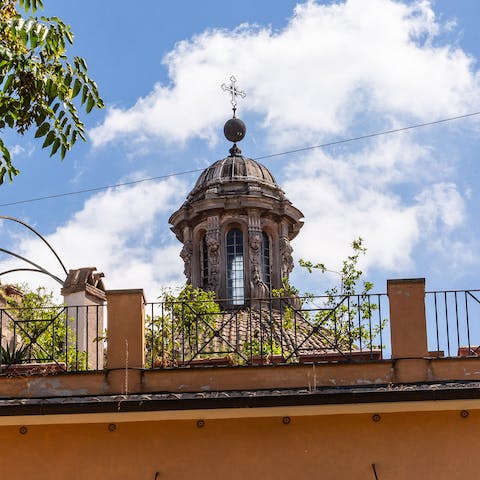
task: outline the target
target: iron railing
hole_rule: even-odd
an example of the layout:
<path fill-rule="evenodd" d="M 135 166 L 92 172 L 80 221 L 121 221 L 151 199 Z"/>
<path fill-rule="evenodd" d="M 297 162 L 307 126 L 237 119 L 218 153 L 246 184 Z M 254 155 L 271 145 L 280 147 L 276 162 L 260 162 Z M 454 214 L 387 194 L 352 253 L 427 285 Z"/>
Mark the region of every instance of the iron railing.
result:
<path fill-rule="evenodd" d="M 389 339 L 388 326 L 388 297 L 384 294 L 368 294 L 293 298 L 249 299 L 245 305 L 221 309 L 222 301 L 167 301 L 146 304 L 146 368 L 170 368 L 205 365 L 262 365 L 269 364 L 328 361 L 359 361 L 382 359 L 388 350 Z"/>
<path fill-rule="evenodd" d="M 387 294 L 369 294 L 365 295 L 352 295 L 259 299 L 247 300 L 245 305 L 226 308 L 223 301 L 177 300 L 145 304 L 146 368 L 173 368 L 208 365 L 254 365 L 376 360 L 390 358 L 389 306 Z M 58 306 L 41 308 L 0 308 L 0 374 L 22 372 L 103 370 L 106 366 L 104 329 L 106 322 L 106 306 Z M 426 291 L 425 304 L 430 355 L 438 357 L 480 356 L 480 290 Z"/>
<path fill-rule="evenodd" d="M 480 356 L 480 290 L 448 290 L 446 291 L 434 291 L 426 292 L 425 301 L 427 321 L 428 344 L 431 355 L 438 357 L 471 356 Z"/>
<path fill-rule="evenodd" d="M 15 372 L 22 372 L 102 370 L 104 366 L 104 306 L 58 306 L 23 308 L 8 308 L 0 309 L 0 336 L 1 340 L 0 357 L 0 373 L 7 374 Z"/>

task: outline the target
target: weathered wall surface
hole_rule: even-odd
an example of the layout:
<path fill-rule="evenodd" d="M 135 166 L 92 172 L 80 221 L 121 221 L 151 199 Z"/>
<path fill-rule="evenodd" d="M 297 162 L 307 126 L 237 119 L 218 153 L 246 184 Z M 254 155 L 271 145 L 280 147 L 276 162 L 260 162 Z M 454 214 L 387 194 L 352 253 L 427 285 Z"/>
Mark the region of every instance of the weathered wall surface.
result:
<path fill-rule="evenodd" d="M 1 478 L 69 479 L 136 480 L 154 480 L 158 471 L 157 480 L 214 479 L 310 479 L 337 480 L 376 479 L 371 465 L 376 464 L 378 479 L 383 480 L 477 478 L 480 465 L 478 453 L 480 418 L 480 411 L 473 411 L 465 418 L 458 411 L 383 414 L 376 423 L 369 414 L 308 417 L 292 417 L 290 424 L 284 424 L 281 417 L 273 418 L 222 420 L 206 420 L 204 426 L 199 428 L 196 421 L 178 421 L 118 423 L 115 431 L 110 431 L 107 424 L 27 426 L 29 431 L 21 435 L 18 427 L 0 427 L 0 443 L 2 447 Z"/>
<path fill-rule="evenodd" d="M 480 380 L 480 357 L 457 358 L 402 359 L 353 364 L 330 364 L 248 367 L 192 368 L 164 370 L 151 370 L 121 369 L 103 372 L 62 373 L 54 375 L 40 375 L 6 376 L 0 377 L 0 398 L 64 397 L 83 395 L 96 395 L 163 392 L 197 392 L 206 391 L 305 388 L 309 389 L 324 386 L 371 385 L 422 382 L 436 382 L 462 380 Z"/>

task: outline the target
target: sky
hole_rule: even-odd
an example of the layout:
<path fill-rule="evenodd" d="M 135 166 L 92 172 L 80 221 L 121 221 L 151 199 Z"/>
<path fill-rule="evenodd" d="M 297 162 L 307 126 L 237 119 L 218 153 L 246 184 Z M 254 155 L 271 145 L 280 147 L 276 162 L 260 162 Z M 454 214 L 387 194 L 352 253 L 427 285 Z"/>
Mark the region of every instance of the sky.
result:
<path fill-rule="evenodd" d="M 227 155 L 230 146 L 223 136 L 223 124 L 231 115 L 229 98 L 220 88 L 233 74 L 247 97 L 239 101 L 238 115 L 247 123 L 247 136 L 239 145 L 245 155 L 251 158 L 480 111 L 480 35 L 476 21 L 480 14 L 480 4 L 475 0 L 400 1 L 382 0 L 310 1 L 271 0 L 230 3 L 218 0 L 137 1 L 83 0 L 45 0 L 45 15 L 58 16 L 71 25 L 76 41 L 69 54 L 83 56 L 106 104 L 106 109 L 83 115 L 89 141 L 77 144 L 63 162 L 43 151 L 32 135 L 1 132 L 22 174 L 0 188 L 0 213 L 26 220 L 49 240 L 69 269 L 92 266 L 105 273 L 106 288 L 144 288 L 148 301 L 154 301 L 165 287 L 183 283 L 180 244 L 169 229 L 168 217 L 181 205 L 200 172 L 92 192 L 6 206 L 14 202 L 202 168 Z M 428 290 L 480 288 L 479 168 L 478 163 L 480 116 L 263 160 L 294 205 L 304 213 L 304 227 L 292 243 L 295 261 L 302 258 L 321 263 L 338 272 L 354 238 L 362 237 L 368 250 L 361 263 L 365 278 L 375 283 L 374 292 L 385 292 L 387 279 L 426 277 Z M 1 246 L 27 257 L 58 275 L 63 274 L 53 255 L 30 232 L 6 221 L 0 224 Z M 309 274 L 297 266 L 290 280 L 302 291 L 320 293 L 339 282 L 338 274 Z M 44 284 L 58 291 L 58 285 L 41 275 L 18 273 L 3 276 L 2 282 Z M 5 256 L 0 258 L 1 270 L 25 266 Z"/>

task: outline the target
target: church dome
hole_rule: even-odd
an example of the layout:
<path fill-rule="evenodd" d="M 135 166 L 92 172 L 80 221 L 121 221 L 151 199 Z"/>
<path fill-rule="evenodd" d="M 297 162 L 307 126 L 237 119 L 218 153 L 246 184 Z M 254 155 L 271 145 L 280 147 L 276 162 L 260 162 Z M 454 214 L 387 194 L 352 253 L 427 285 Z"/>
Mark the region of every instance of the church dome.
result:
<path fill-rule="evenodd" d="M 214 163 L 202 172 L 195 185 L 194 190 L 216 183 L 222 183 L 228 181 L 235 181 L 256 180 L 278 186 L 271 172 L 263 165 L 254 160 L 241 156 L 230 156 Z"/>
<path fill-rule="evenodd" d="M 276 192 L 283 198 L 283 192 L 272 174 L 267 167 L 252 159 L 251 159 L 235 153 L 225 158 L 217 161 L 205 169 L 200 175 L 196 183 L 189 196 L 189 199 L 198 198 L 198 196 L 213 188 L 219 187 L 218 193 L 239 192 L 238 188 L 241 184 L 246 188 L 252 185 L 265 188 L 268 192 Z"/>

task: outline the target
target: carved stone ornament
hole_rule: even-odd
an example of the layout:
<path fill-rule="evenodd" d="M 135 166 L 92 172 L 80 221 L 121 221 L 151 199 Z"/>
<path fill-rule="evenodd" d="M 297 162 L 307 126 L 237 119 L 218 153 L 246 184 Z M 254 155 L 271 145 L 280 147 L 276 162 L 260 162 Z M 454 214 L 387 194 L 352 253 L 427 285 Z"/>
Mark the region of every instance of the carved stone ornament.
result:
<path fill-rule="evenodd" d="M 217 291 L 219 284 L 219 266 L 220 260 L 219 253 L 220 255 L 219 231 L 211 231 L 207 233 L 205 238 L 208 254 L 208 289 L 211 290 Z"/>
<path fill-rule="evenodd" d="M 269 293 L 268 287 L 263 280 L 262 275 L 261 255 L 262 235 L 260 231 L 251 231 L 249 234 L 249 243 L 250 269 L 251 281 L 250 279 L 251 295 L 252 298 L 264 298 L 268 297 Z"/>
<path fill-rule="evenodd" d="M 191 284 L 192 261 L 193 249 L 193 244 L 191 240 L 187 240 L 184 245 L 181 251 L 180 255 L 184 262 L 184 274 L 186 277 L 188 284 Z"/>
<path fill-rule="evenodd" d="M 281 267 L 281 271 L 282 279 L 288 279 L 290 274 L 293 269 L 294 265 L 292 254 L 293 250 L 287 237 L 283 236 L 280 240 Z"/>

